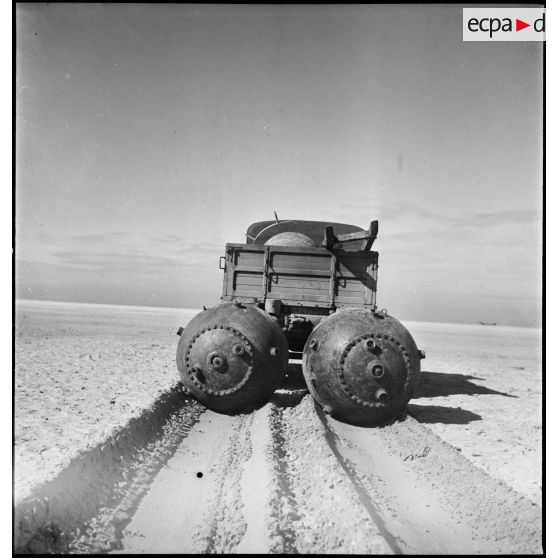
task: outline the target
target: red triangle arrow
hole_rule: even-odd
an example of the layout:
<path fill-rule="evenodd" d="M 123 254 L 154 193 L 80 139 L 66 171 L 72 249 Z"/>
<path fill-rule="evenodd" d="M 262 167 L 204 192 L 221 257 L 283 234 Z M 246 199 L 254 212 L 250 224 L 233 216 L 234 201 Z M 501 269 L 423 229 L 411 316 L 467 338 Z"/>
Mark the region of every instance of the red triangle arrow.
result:
<path fill-rule="evenodd" d="M 516 19 L 516 31 L 519 31 L 524 29 L 531 26 L 531 25 L 519 19 Z"/>

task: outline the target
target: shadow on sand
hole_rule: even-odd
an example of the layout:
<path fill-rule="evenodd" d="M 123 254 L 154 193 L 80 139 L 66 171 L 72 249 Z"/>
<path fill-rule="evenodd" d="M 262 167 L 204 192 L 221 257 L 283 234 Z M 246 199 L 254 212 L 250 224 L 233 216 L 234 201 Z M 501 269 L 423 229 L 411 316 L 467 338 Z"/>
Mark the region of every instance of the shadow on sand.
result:
<path fill-rule="evenodd" d="M 437 423 L 450 424 L 467 424 L 474 421 L 482 420 L 482 417 L 476 413 L 464 409 L 451 407 L 431 405 L 422 405 L 408 404 L 408 413 L 419 422 L 429 424 Z"/>
<path fill-rule="evenodd" d="M 516 398 L 516 396 L 490 389 L 472 382 L 471 380 L 480 381 L 484 381 L 484 379 L 468 375 L 425 371 L 420 373 L 420 381 L 417 389 L 412 399 L 435 397 L 462 394 L 468 395 L 485 394 L 499 395 L 503 396 Z"/>
<path fill-rule="evenodd" d="M 419 385 L 412 399 L 429 398 L 463 394 L 468 395 L 498 395 L 508 397 L 518 397 L 485 387 L 474 382 L 483 381 L 483 378 L 468 375 L 426 371 L 421 372 Z M 408 413 L 421 423 L 430 424 L 436 423 L 464 425 L 474 421 L 482 420 L 482 415 L 457 407 L 434 405 L 423 405 L 410 403 L 408 407 Z M 272 398 L 276 405 L 283 408 L 296 406 L 308 392 L 302 372 L 301 364 L 290 362 L 284 382 Z"/>
<path fill-rule="evenodd" d="M 420 381 L 412 399 L 439 397 L 453 395 L 497 395 L 516 398 L 517 396 L 491 389 L 474 383 L 485 379 L 469 375 L 423 371 L 420 376 Z M 436 405 L 430 405 L 408 404 L 408 413 L 421 423 L 466 424 L 475 421 L 482 420 L 482 416 L 462 408 Z"/>

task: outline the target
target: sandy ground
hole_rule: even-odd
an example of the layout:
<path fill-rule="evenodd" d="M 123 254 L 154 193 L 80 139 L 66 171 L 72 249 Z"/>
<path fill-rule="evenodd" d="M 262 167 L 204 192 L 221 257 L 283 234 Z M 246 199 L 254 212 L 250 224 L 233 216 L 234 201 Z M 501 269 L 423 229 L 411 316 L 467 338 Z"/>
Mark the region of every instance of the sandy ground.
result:
<path fill-rule="evenodd" d="M 408 323 L 408 327 L 427 354 L 421 386 L 409 408 L 411 418 L 388 429 L 359 429 L 329 420 L 317 411 L 302 386 L 280 391 L 272 402 L 255 413 L 232 418 L 205 411 L 198 422 L 168 454 L 172 456 L 157 474 L 147 475 L 141 498 L 121 498 L 94 517 L 72 544 L 75 551 L 175 552 L 207 551 L 322 552 L 536 552 L 539 542 L 533 530 L 541 509 L 528 503 L 540 501 L 541 457 L 541 333 L 535 329 Z M 197 312 L 84 305 L 20 302 L 16 306 L 15 449 L 15 491 L 17 504 L 34 487 L 54 477 L 76 453 L 103 440 L 177 381 L 174 354 L 178 338 L 174 331 Z M 153 525 L 153 514 L 166 519 Z M 526 526 L 526 532 L 517 529 L 517 521 Z M 123 501 L 133 502 L 124 512 Z"/>
<path fill-rule="evenodd" d="M 541 330 L 533 329 L 492 326 L 432 324 L 407 322 L 407 326 L 421 349 L 425 350 L 427 358 L 422 363 L 421 383 L 409 407 L 410 414 L 442 438 L 462 451 L 463 455 L 495 477 L 504 481 L 539 504 L 541 500 L 542 462 L 542 338 Z"/>
<path fill-rule="evenodd" d="M 176 330 L 196 314 L 197 310 L 177 310 L 40 302 L 18 301 L 16 305 L 15 382 L 15 503 L 29 494 L 32 487 L 51 478 L 81 450 L 101 442 L 110 432 L 138 414 L 178 379 L 174 357 L 178 338 Z"/>
<path fill-rule="evenodd" d="M 455 449 L 410 417 L 384 428 L 354 428 L 326 417 L 303 390 L 279 389 L 269 403 L 254 413 L 232 417 L 204 411 L 160 470 L 144 480 L 144 496 L 134 499 L 125 494 L 111 506 L 105 506 L 80 531 L 69 547 L 74 552 L 111 551 L 117 553 L 287 553 L 436 554 L 538 553 L 541 539 L 540 508 L 468 461 Z"/>

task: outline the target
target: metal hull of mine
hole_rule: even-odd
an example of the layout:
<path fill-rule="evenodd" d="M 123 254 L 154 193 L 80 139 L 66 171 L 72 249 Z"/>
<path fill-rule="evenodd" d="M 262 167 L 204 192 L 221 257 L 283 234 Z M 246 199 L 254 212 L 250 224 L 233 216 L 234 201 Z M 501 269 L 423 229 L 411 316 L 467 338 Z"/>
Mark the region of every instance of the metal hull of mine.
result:
<path fill-rule="evenodd" d="M 326 412 L 338 419 L 352 424 L 365 425 L 380 424 L 396 418 L 405 408 L 419 382 L 421 352 L 417 348 L 412 336 L 400 322 L 387 314 L 366 309 L 343 309 L 324 319 L 312 332 L 304 348 L 302 366 L 306 383 L 313 396 Z"/>
<path fill-rule="evenodd" d="M 422 356 L 410 334 L 401 323 L 389 315 L 367 309 L 342 309 L 323 319 L 311 332 L 304 347 L 302 366 L 305 381 L 312 395 L 328 414 L 345 422 L 361 425 L 381 424 L 396 417 L 404 410 L 418 383 Z M 276 319 L 254 305 L 245 305 L 238 303 L 223 303 L 199 313 L 182 332 L 177 352 L 177 364 L 183 384 L 192 396 L 210 409 L 224 413 L 248 412 L 264 404 L 283 381 L 289 361 L 289 349 L 287 340 Z"/>
<path fill-rule="evenodd" d="M 256 306 L 237 303 L 225 303 L 206 309 L 194 317 L 182 332 L 177 351 L 177 365 L 184 387 L 199 401 L 212 410 L 228 413 L 251 411 L 267 401 L 283 380 L 287 369 L 289 356 L 286 338 L 275 320 Z"/>

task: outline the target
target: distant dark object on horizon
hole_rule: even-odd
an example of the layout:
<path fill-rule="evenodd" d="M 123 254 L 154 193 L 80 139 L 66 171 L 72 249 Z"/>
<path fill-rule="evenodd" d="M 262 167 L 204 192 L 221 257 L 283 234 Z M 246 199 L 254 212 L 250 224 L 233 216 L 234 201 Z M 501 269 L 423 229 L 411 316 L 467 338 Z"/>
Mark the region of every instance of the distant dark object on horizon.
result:
<path fill-rule="evenodd" d="M 498 324 L 495 322 L 484 322 L 480 321 L 478 322 L 482 325 L 491 326 L 495 326 Z"/>

